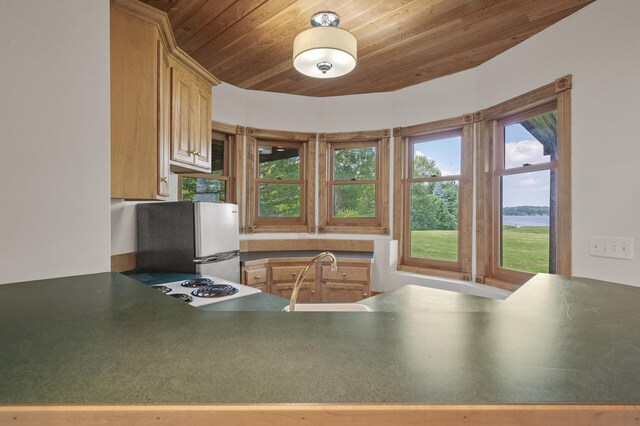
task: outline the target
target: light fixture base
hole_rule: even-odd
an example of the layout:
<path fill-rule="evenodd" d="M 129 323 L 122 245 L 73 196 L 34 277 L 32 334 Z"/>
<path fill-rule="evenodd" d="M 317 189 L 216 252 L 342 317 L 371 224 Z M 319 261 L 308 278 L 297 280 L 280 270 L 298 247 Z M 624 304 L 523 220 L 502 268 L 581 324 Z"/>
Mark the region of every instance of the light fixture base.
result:
<path fill-rule="evenodd" d="M 330 26 L 337 27 L 340 22 L 339 16 L 335 12 L 329 11 L 322 11 L 313 15 L 311 19 L 311 24 L 313 27 L 324 26 L 322 27 Z"/>

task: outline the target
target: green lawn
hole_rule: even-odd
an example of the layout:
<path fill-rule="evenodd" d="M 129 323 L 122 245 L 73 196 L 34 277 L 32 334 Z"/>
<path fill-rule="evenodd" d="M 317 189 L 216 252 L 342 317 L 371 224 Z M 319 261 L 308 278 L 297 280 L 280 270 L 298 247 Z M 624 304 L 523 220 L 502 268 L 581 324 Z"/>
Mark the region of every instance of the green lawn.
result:
<path fill-rule="evenodd" d="M 503 266 L 506 268 L 531 272 L 548 272 L 549 227 L 522 227 L 504 226 L 503 239 Z M 457 231 L 412 231 L 411 238 L 411 257 L 453 261 L 457 261 Z"/>

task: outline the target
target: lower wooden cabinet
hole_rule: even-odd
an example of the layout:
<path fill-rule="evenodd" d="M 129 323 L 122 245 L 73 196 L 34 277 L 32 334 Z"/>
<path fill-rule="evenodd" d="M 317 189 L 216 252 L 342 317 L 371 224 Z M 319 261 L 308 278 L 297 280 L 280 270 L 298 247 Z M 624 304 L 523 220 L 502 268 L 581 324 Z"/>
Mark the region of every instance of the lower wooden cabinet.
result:
<path fill-rule="evenodd" d="M 297 302 L 304 303 L 351 303 L 370 297 L 371 275 L 371 259 L 358 259 L 340 258 L 338 262 L 338 271 L 331 271 L 329 262 L 320 262 L 309 270 L 299 291 Z M 290 298 L 297 278 L 310 259 L 306 258 L 270 258 L 246 262 L 243 268 L 242 283 L 284 298 Z"/>

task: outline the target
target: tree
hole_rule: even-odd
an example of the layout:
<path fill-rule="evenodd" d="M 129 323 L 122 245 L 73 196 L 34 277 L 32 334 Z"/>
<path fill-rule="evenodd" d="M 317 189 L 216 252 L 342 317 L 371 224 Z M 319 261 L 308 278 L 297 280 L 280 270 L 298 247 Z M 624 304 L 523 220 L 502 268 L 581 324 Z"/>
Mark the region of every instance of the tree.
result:
<path fill-rule="evenodd" d="M 412 184 L 411 193 L 411 230 L 454 230 L 458 228 L 458 183 L 454 181 L 437 181 L 439 182 L 417 183 Z M 441 176 L 441 172 L 434 160 L 424 156 L 416 156 L 414 159 L 413 176 L 419 178 Z"/>

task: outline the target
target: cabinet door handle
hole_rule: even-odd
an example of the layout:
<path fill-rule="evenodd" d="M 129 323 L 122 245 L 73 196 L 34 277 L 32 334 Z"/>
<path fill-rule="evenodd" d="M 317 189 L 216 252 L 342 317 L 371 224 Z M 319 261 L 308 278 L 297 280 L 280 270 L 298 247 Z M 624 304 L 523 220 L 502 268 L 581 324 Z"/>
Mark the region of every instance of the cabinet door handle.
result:
<path fill-rule="evenodd" d="M 201 153 L 199 152 L 194 152 L 194 155 L 200 157 L 201 155 Z"/>
<path fill-rule="evenodd" d="M 161 182 L 166 183 L 168 182 L 168 178 L 165 176 L 164 176 L 160 178 Z"/>
<path fill-rule="evenodd" d="M 255 277 L 255 279 L 259 279 L 262 277 L 259 275 Z"/>
<path fill-rule="evenodd" d="M 346 277 L 347 275 L 346 271 L 345 273 L 344 271 L 342 274 L 343 277 Z"/>
<path fill-rule="evenodd" d="M 292 276 L 296 276 L 298 274 L 294 272 L 293 274 L 292 272 Z"/>
<path fill-rule="evenodd" d="M 315 294 L 316 293 L 314 289 L 313 291 L 312 289 L 311 294 Z"/>
<path fill-rule="evenodd" d="M 367 294 L 365 293 L 364 292 L 362 296 L 364 297 L 367 297 Z"/>

